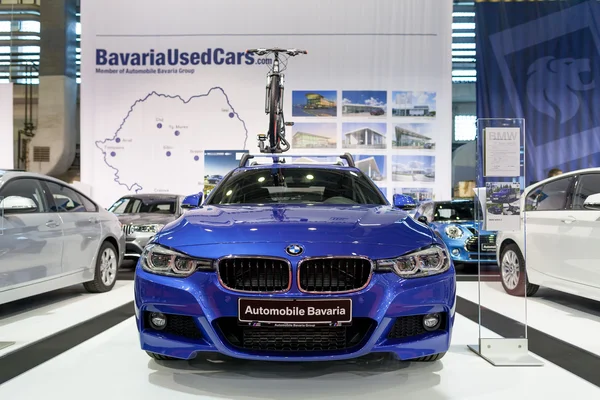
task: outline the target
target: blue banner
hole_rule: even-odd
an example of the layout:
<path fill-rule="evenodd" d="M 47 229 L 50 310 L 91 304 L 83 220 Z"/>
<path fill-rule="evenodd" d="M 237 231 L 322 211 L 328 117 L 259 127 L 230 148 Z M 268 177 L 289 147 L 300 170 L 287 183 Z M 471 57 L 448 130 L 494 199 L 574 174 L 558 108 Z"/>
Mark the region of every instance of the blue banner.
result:
<path fill-rule="evenodd" d="M 477 118 L 525 118 L 525 183 L 529 184 L 546 178 L 550 169 L 558 168 L 566 172 L 600 165 L 600 4 L 596 1 L 548 1 L 544 2 L 493 3 L 476 3 L 477 86 Z M 483 176 L 480 162 L 478 176 Z"/>

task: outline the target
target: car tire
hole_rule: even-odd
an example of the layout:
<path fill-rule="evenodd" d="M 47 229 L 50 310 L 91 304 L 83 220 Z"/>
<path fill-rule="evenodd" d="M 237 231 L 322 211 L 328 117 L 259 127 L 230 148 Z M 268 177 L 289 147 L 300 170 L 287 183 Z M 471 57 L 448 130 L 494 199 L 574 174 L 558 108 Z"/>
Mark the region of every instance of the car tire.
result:
<path fill-rule="evenodd" d="M 499 266 L 501 275 L 501 280 L 504 290 L 508 293 L 514 296 L 525 296 L 529 297 L 535 295 L 540 286 L 529 283 L 526 274 L 525 260 L 519 248 L 516 244 L 512 243 L 504 247 L 501 253 Z"/>
<path fill-rule="evenodd" d="M 178 360 L 177 358 L 166 356 L 159 354 L 147 351 L 145 352 L 149 355 L 148 356 L 155 360 L 163 361 L 167 361 Z"/>
<path fill-rule="evenodd" d="M 101 293 L 110 291 L 115 286 L 119 262 L 116 249 L 110 242 L 105 241 L 100 248 L 96 259 L 96 263 L 93 280 L 84 283 L 84 288 L 91 293 Z"/>
<path fill-rule="evenodd" d="M 445 356 L 446 352 L 441 352 L 443 353 L 439 353 L 431 355 L 421 357 L 409 360 L 409 361 L 414 362 L 433 362 L 439 360 Z"/>

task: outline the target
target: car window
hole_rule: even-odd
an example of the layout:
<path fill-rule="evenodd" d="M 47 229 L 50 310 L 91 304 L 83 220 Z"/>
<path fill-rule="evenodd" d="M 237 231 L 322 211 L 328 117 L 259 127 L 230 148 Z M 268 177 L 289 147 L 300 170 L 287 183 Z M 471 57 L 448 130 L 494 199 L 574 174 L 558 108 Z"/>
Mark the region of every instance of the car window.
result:
<path fill-rule="evenodd" d="M 542 188 L 541 187 L 530 191 L 526 199 L 525 200 L 525 211 L 532 211 L 536 210 L 537 206 L 538 200 L 542 192 Z"/>
<path fill-rule="evenodd" d="M 108 208 L 108 211 L 111 212 L 118 214 L 122 214 L 126 211 L 127 206 L 131 200 L 130 198 L 120 198 L 120 199 L 116 201 L 113 205 Z"/>
<path fill-rule="evenodd" d="M 581 176 L 579 182 L 573 194 L 572 204 L 572 208 L 578 210 L 583 209 L 583 204 L 586 199 L 589 195 L 596 194 L 600 193 L 600 174 L 585 174 Z"/>
<path fill-rule="evenodd" d="M 39 213 L 48 212 L 48 208 L 42 188 L 39 182 L 34 179 L 14 179 L 7 182 L 0 191 L 0 213 L 10 214 L 21 213 Z"/>
<path fill-rule="evenodd" d="M 459 203 L 446 202 L 442 203 L 437 203 L 435 207 L 435 212 L 433 216 L 435 221 L 443 222 L 452 221 L 466 221 L 474 219 L 474 203 L 470 202 L 461 202 Z"/>
<path fill-rule="evenodd" d="M 87 212 L 96 212 L 98 211 L 98 207 L 90 200 L 84 196 L 80 196 L 83 202 L 83 204 Z"/>
<path fill-rule="evenodd" d="M 81 196 L 73 190 L 67 187 L 54 182 L 46 181 L 46 183 L 54 200 L 54 206 L 51 207 L 52 211 L 61 212 L 85 212 L 87 211 Z"/>
<path fill-rule="evenodd" d="M 424 207 L 425 206 L 422 205 L 418 206 L 415 212 L 415 215 L 418 216 L 423 215 Z"/>
<path fill-rule="evenodd" d="M 157 198 L 149 197 L 139 198 L 128 197 L 120 199 L 111 206 L 108 211 L 118 214 L 150 213 L 169 214 L 173 214 L 176 212 L 177 202 L 175 197 L 171 198 Z"/>
<path fill-rule="evenodd" d="M 537 198 L 536 211 L 561 210 L 565 208 L 567 199 L 567 193 L 573 178 L 571 177 L 567 177 L 550 182 L 544 185 Z"/>
<path fill-rule="evenodd" d="M 275 167 L 271 169 L 239 170 L 232 174 L 216 188 L 207 200 L 207 204 L 275 204 L 279 203 L 294 204 L 365 204 L 382 205 L 387 204 L 380 190 L 362 173 L 349 170 L 331 169 L 308 167 L 301 167 L 279 168 Z"/>

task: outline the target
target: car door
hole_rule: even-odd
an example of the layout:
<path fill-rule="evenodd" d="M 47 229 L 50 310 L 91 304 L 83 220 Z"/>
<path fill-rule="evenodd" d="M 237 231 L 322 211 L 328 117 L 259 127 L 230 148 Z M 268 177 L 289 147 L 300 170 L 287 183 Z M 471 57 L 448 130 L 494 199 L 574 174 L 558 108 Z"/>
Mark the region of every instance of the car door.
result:
<path fill-rule="evenodd" d="M 61 260 L 63 249 L 62 225 L 60 219 L 56 213 L 51 212 L 43 188 L 38 180 L 30 178 L 14 178 L 4 184 L 0 190 L 0 291 L 2 291 L 53 278 L 61 274 Z"/>
<path fill-rule="evenodd" d="M 560 275 L 563 279 L 600 288 L 600 235 L 600 209 L 584 206 L 584 202 L 589 195 L 600 194 L 600 173 L 588 173 L 580 175 L 575 183 L 570 204 L 570 210 L 565 212 L 561 220 L 562 224 L 559 230 L 561 238 L 561 256 Z"/>
<path fill-rule="evenodd" d="M 537 190 L 534 205 L 526 212 L 525 225 L 526 241 L 525 255 L 527 267 L 557 278 L 563 275 L 562 265 L 565 249 L 561 234 L 571 211 L 567 209 L 568 199 L 574 180 L 574 176 L 566 176 L 547 183 Z"/>
<path fill-rule="evenodd" d="M 98 211 L 95 205 L 81 194 L 65 185 L 60 184 L 53 181 L 44 181 L 54 202 L 53 207 L 60 217 L 63 224 L 64 246 L 62 261 L 63 273 L 68 274 L 80 272 L 84 269 L 94 268 L 93 262 L 98 250 L 102 236 L 102 226 L 99 219 Z"/>

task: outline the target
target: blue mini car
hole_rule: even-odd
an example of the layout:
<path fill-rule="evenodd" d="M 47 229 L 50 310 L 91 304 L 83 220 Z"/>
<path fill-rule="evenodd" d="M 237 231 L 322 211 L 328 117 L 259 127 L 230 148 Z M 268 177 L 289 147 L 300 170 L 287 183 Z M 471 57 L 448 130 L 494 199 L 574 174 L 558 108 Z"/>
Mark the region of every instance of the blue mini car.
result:
<path fill-rule="evenodd" d="M 202 203 L 201 195 L 189 196 L 184 202 L 187 207 L 197 207 L 163 228 L 146 247 L 135 271 L 135 311 L 141 346 L 151 357 L 161 360 L 190 359 L 207 352 L 243 359 L 275 361 L 322 361 L 354 358 L 372 353 L 390 353 L 400 360 L 434 361 L 442 357 L 449 348 L 455 315 L 456 281 L 453 264 L 442 241 L 429 226 L 413 219 L 403 210 L 390 204 L 371 180 L 352 164 L 350 157 L 348 165 L 298 164 L 273 163 L 249 166 L 242 161 L 240 167 L 230 172 Z M 415 204 L 412 199 L 396 195 L 395 204 Z"/>
<path fill-rule="evenodd" d="M 414 218 L 427 223 L 444 242 L 448 248 L 452 259 L 455 264 L 479 263 L 496 264 L 496 232 L 482 230 L 481 222 L 475 220 L 475 206 L 473 200 L 454 200 L 452 201 L 432 201 L 421 203 L 417 209 Z"/>

